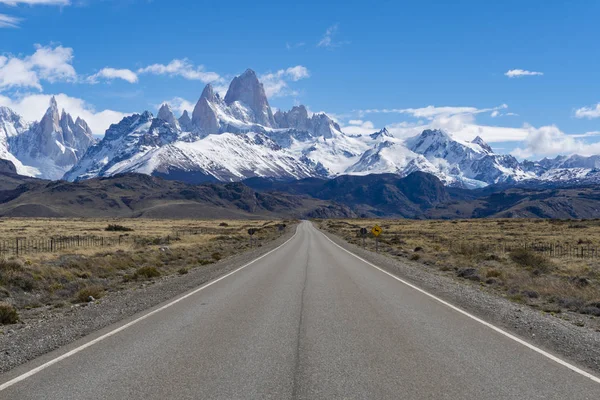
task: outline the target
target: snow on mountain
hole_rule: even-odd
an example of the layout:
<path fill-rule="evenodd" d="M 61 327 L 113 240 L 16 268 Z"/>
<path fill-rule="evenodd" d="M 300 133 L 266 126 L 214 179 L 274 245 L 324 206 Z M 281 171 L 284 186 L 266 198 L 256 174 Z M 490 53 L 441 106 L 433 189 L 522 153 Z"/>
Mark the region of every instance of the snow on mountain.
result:
<path fill-rule="evenodd" d="M 292 110 L 272 112 L 263 87 L 253 70 L 247 70 L 232 81 L 223 99 L 210 84 L 206 85 L 191 115 L 186 110 L 178 120 L 167 103 L 162 105 L 156 118 L 148 112 L 126 118 L 109 128 L 103 140 L 91 147 L 64 176 L 68 180 L 84 179 L 126 172 L 138 172 L 197 182 L 204 180 L 234 181 L 256 176 L 275 178 L 300 178 L 312 176 L 334 177 L 345 174 L 364 175 L 374 173 L 393 173 L 405 176 L 417 170 L 435 175 L 447 185 L 474 188 L 496 183 L 515 182 L 533 179 L 566 179 L 567 174 L 585 180 L 600 164 L 600 155 L 595 159 L 575 156 L 537 162 L 520 162 L 510 155 L 497 155 L 480 136 L 471 141 L 460 140 L 441 130 L 426 130 L 414 137 L 404 140 L 396 138 L 385 129 L 366 136 L 346 135 L 335 121 L 324 113 L 310 114 L 304 105 L 293 106 Z"/>
<path fill-rule="evenodd" d="M 509 155 L 495 155 L 490 146 L 479 137 L 470 142 L 456 139 L 446 132 L 439 130 L 426 130 L 420 134 L 405 141 L 406 147 L 416 153 L 422 155 L 434 165 L 440 174 L 448 177 L 442 180 L 457 185 L 462 185 L 466 187 L 483 186 L 494 183 L 522 181 L 535 178 L 535 174 L 524 171 L 517 159 Z"/>
<path fill-rule="evenodd" d="M 150 174 L 173 175 L 179 175 L 189 173 L 213 178 L 219 181 L 236 181 L 251 177 L 271 177 L 299 179 L 317 175 L 315 171 L 308 166 L 300 162 L 288 152 L 282 149 L 267 137 L 259 133 L 254 133 L 246 135 L 238 135 L 230 133 L 226 133 L 219 135 L 210 135 L 194 142 L 186 142 L 178 141 L 166 146 L 156 148 L 132 162 L 128 161 L 118 163 L 106 171 L 107 175 L 124 172 L 137 172 Z"/>
<path fill-rule="evenodd" d="M 424 156 L 416 153 L 407 148 L 402 140 L 385 135 L 381 132 L 378 132 L 369 136 L 374 140 L 378 142 L 362 154 L 359 160 L 344 171 L 345 173 L 359 175 L 364 175 L 374 173 L 393 173 L 405 176 L 416 171 L 420 171 L 430 173 L 446 180 L 446 176 L 439 174 L 435 166 L 428 161 Z"/>
<path fill-rule="evenodd" d="M 34 122 L 25 130 L 16 135 L 11 136 L 8 140 L 10 151 L 22 164 L 29 167 L 29 175 L 47 179 L 60 179 L 70 168 L 76 164 L 87 149 L 95 140 L 90 128 L 85 121 L 79 118 L 75 122 L 69 113 L 63 112 L 59 113 L 58 104 L 53 96 L 49 107 L 40 122 Z"/>
<path fill-rule="evenodd" d="M 11 153 L 10 148 L 10 142 L 16 137 L 27 131 L 31 125 L 20 116 L 7 107 L 0 107 L 0 159 L 10 160 L 15 166 L 18 174 L 29 176 L 35 176 L 40 174 L 39 170 L 30 166 L 26 166 Z"/>
<path fill-rule="evenodd" d="M 133 172 L 160 175 L 170 175 L 196 177 L 213 178 L 209 180 L 234 181 L 255 176 L 291 178 L 301 178 L 318 175 L 316 171 L 298 160 L 290 153 L 262 134 L 256 133 L 241 135 L 230 133 L 208 135 L 203 137 L 198 132 L 184 132 L 179 128 L 161 119 L 153 117 L 150 112 L 125 118 L 121 123 L 111 126 L 102 141 L 90 148 L 81 162 L 64 176 L 68 180 L 85 179 L 101 176 L 109 176 L 120 173 Z"/>
<path fill-rule="evenodd" d="M 14 164 L 18 174 L 50 179 L 58 179 L 77 162 L 87 149 L 95 140 L 89 127 L 85 121 L 79 118 L 74 121 L 71 115 L 63 110 L 60 114 L 55 98 L 52 98 L 48 109 L 40 122 L 29 123 L 13 111 L 6 107 L 0 107 L 0 158 L 9 160 Z"/>

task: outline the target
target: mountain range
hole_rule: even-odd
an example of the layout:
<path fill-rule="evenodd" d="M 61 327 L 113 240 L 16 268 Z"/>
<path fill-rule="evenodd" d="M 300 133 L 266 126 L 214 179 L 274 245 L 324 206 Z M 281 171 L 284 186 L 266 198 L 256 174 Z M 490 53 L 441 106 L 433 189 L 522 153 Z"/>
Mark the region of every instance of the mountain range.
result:
<path fill-rule="evenodd" d="M 178 119 L 168 104 L 163 104 L 155 117 L 150 111 L 128 116 L 108 129 L 100 141 L 95 140 L 86 122 L 79 118 L 74 119 L 63 110 L 61 114 L 54 98 L 40 122 L 28 122 L 7 107 L 0 108 L 0 158 L 13 162 L 19 174 L 47 179 L 77 181 L 126 173 L 141 173 L 189 183 L 216 182 L 233 182 L 255 177 L 283 180 L 311 178 L 333 178 L 345 175 L 393 174 L 404 177 L 418 171 L 434 175 L 446 186 L 474 189 L 496 184 L 514 184 L 525 182 L 565 182 L 573 185 L 600 182 L 600 156 L 585 157 L 574 155 L 536 161 L 520 161 L 510 155 L 496 154 L 482 138 L 477 137 L 470 141 L 459 140 L 443 130 L 426 130 L 414 137 L 406 139 L 395 138 L 386 128 L 368 135 L 350 135 L 343 132 L 338 123 L 324 113 L 310 113 L 304 105 L 295 106 L 289 111 L 272 111 L 264 89 L 255 72 L 249 69 L 232 81 L 224 97 L 220 96 L 210 84 L 206 86 L 193 110 L 185 111 Z"/>

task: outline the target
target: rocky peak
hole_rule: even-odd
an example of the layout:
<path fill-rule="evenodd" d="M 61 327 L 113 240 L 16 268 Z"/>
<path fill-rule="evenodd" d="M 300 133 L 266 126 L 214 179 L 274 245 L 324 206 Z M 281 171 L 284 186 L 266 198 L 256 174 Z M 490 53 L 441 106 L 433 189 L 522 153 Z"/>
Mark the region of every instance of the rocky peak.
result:
<path fill-rule="evenodd" d="M 79 127 L 84 131 L 90 136 L 94 135 L 93 134 L 93 133 L 87 122 L 79 117 L 78 116 L 75 122 L 75 125 Z"/>
<path fill-rule="evenodd" d="M 215 102 L 219 100 L 220 100 L 219 94 L 215 92 L 213 87 L 210 83 L 205 86 L 205 87 L 201 95 L 200 99 L 205 99 L 209 102 Z"/>
<path fill-rule="evenodd" d="M 482 149 L 489 153 L 493 153 L 493 151 L 491 147 L 479 136 L 477 136 L 471 143 L 479 145 Z"/>
<path fill-rule="evenodd" d="M 61 113 L 60 122 L 60 126 L 64 143 L 72 146 L 75 142 L 73 130 L 75 128 L 75 124 L 71 116 L 63 109 Z"/>
<path fill-rule="evenodd" d="M 0 106 L 0 120 L 3 121 L 15 120 L 20 119 L 20 116 L 13 111 L 13 110 L 9 108 L 4 106 Z"/>
<path fill-rule="evenodd" d="M 255 72 L 248 68 L 243 74 L 234 78 L 230 85 L 224 100 L 228 106 L 235 102 L 243 103 L 246 106 L 254 113 L 255 122 L 264 126 L 271 127 L 276 126 L 272 111 L 269 105 L 263 85 L 258 79 Z"/>
<path fill-rule="evenodd" d="M 0 140 L 6 137 L 16 136 L 26 130 L 29 126 L 21 116 L 16 113 L 11 109 L 7 107 L 0 107 Z"/>
<path fill-rule="evenodd" d="M 442 140 L 449 140 L 451 139 L 449 134 L 442 130 L 438 129 L 427 129 L 422 132 L 420 136 L 423 138 L 438 138 Z"/>
<path fill-rule="evenodd" d="M 393 137 L 385 127 L 383 129 L 377 132 L 370 135 L 371 138 L 375 140 L 380 138 L 391 137 Z"/>
<path fill-rule="evenodd" d="M 41 121 L 40 120 L 40 125 L 43 134 L 49 135 L 54 132 L 58 131 L 60 127 L 60 118 L 59 114 L 58 107 L 55 97 L 53 96 L 50 101 L 50 105 Z"/>
<path fill-rule="evenodd" d="M 173 128 L 180 129 L 180 127 L 179 123 L 175 117 L 173 112 L 170 106 L 166 103 L 164 103 L 160 108 L 158 113 L 157 118 L 170 124 Z"/>
<path fill-rule="evenodd" d="M 342 132 L 340 126 L 328 116 L 324 112 L 319 114 L 314 114 L 311 119 L 313 128 L 313 132 L 315 136 L 321 136 L 326 139 L 334 137 L 334 131 Z"/>
<path fill-rule="evenodd" d="M 286 112 L 281 112 L 279 109 L 274 116 L 277 127 L 282 128 L 292 128 L 302 130 L 310 130 L 310 120 L 308 116 L 308 111 L 304 105 L 300 105 L 298 106 L 294 106 L 291 110 Z"/>
<path fill-rule="evenodd" d="M 182 115 L 179 119 L 178 121 L 180 126 L 182 130 L 187 131 L 191 131 L 192 129 L 192 121 L 187 110 L 184 110 L 183 114 Z"/>

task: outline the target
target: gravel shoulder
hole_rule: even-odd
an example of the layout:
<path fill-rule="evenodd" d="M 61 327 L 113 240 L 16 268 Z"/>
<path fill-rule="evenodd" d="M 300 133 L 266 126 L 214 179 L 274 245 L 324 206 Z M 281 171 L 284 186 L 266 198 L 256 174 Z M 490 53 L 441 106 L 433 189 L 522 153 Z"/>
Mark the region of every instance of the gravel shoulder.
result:
<path fill-rule="evenodd" d="M 0 336 L 0 373 L 4 373 L 16 367 L 66 345 L 106 327 L 168 301 L 186 292 L 194 289 L 231 271 L 257 258 L 282 244 L 293 236 L 297 226 L 288 226 L 286 232 L 278 238 L 258 248 L 233 255 L 216 263 L 191 269 L 184 275 L 169 275 L 150 282 L 143 282 L 127 290 L 112 292 L 95 302 L 73 305 L 67 309 L 31 313 L 23 316 L 21 323 L 5 327 Z"/>
<path fill-rule="evenodd" d="M 369 251 L 349 243 L 334 234 L 320 230 L 337 244 L 389 272 L 497 326 L 502 328 L 531 343 L 574 364 L 587 369 L 596 374 L 600 372 L 600 333 L 584 327 L 580 327 L 546 313 L 513 302 L 483 290 L 477 285 L 457 281 L 434 270 L 425 270 L 422 264 L 409 261 L 398 261 L 384 255 Z"/>

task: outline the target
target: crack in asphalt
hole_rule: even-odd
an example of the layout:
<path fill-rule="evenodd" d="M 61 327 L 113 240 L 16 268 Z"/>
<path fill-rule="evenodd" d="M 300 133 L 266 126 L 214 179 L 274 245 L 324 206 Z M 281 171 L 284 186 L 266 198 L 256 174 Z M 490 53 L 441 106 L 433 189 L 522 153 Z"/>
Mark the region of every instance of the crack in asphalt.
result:
<path fill-rule="evenodd" d="M 297 331 L 297 337 L 295 355 L 295 362 L 293 376 L 293 383 L 292 394 L 291 398 L 294 399 L 298 398 L 299 381 L 298 383 L 300 364 L 300 356 L 301 348 L 302 334 L 304 319 L 304 312 L 305 298 L 308 276 L 308 268 L 310 264 L 310 241 L 307 249 L 306 262 L 304 270 L 304 280 L 302 289 L 301 294 L 301 298 L 299 316 L 298 326 Z"/>

